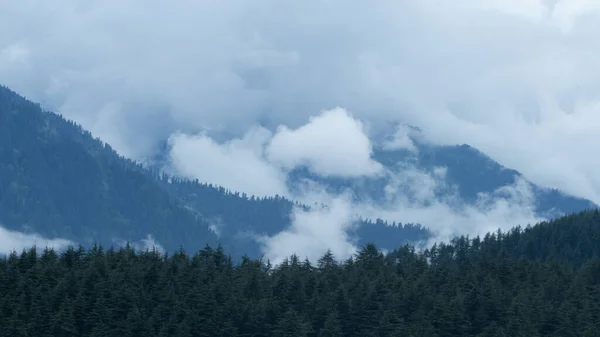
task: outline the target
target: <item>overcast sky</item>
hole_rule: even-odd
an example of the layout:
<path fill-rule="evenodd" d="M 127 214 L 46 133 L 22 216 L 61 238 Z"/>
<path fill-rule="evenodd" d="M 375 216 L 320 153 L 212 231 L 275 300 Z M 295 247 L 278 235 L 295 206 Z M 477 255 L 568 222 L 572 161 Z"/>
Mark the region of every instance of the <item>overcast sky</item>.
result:
<path fill-rule="evenodd" d="M 420 127 L 430 141 L 441 144 L 470 144 L 504 165 L 522 172 L 529 181 L 600 202 L 600 156 L 595 155 L 600 143 L 600 1 L 588 0 L 404 0 L 212 1 L 56 0 L 51 2 L 24 0 L 0 2 L 0 82 L 76 121 L 129 157 L 142 160 L 152 153 L 159 141 L 170 141 L 173 167 L 179 173 L 253 194 L 287 194 L 283 181 L 286 170 L 305 163 L 319 174 L 349 176 L 384 174 L 378 164 L 369 158 L 374 136 L 383 125 L 403 123 Z"/>

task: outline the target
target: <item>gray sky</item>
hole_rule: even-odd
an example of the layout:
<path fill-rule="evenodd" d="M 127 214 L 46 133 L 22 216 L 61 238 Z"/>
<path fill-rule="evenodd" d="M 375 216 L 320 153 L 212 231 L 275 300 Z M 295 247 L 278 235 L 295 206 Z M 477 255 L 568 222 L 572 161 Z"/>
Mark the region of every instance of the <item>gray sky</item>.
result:
<path fill-rule="evenodd" d="M 344 1 L 336 0 L 282 1 L 277 0 L 161 1 L 56 0 L 51 2 L 25 0 L 0 2 L 0 82 L 78 122 L 127 156 L 143 160 L 159 141 L 168 139 L 173 146 L 173 168 L 179 173 L 254 194 L 288 194 L 282 182 L 288 169 L 306 163 L 318 174 L 349 176 L 385 174 L 370 157 L 373 136 L 387 123 L 406 123 L 420 127 L 430 141 L 441 144 L 469 143 L 506 166 L 519 170 L 531 181 L 600 202 L 600 157 L 593 154 L 600 146 L 600 2 L 589 0 L 419 0 Z M 221 132 L 232 135 L 224 142 L 213 137 Z M 536 220 L 529 215 L 507 222 Z M 479 207 L 476 211 L 489 216 L 493 211 Z M 420 216 L 443 213 L 429 209 Z M 360 205 L 364 211 L 378 205 Z M 303 221 L 312 221 L 310 216 L 298 216 Z M 450 222 L 441 227 L 454 228 Z"/>

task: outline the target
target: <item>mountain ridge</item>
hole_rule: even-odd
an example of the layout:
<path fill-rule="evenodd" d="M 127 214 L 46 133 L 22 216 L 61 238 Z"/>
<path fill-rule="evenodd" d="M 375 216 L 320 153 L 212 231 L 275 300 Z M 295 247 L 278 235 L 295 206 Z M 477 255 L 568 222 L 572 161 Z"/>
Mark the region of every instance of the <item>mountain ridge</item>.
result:
<path fill-rule="evenodd" d="M 279 196 L 260 198 L 199 181 L 174 177 L 166 174 L 156 167 L 148 167 L 120 155 L 108 144 L 97 138 L 77 124 L 41 107 L 5 87 L 0 87 L 0 202 L 1 223 L 9 230 L 34 232 L 47 237 L 58 237 L 86 245 L 101 243 L 106 245 L 143 240 L 150 235 L 171 252 L 181 247 L 196 249 L 208 244 L 222 244 L 234 255 L 260 256 L 264 251 L 257 237 L 275 235 L 290 228 L 294 208 L 308 210 L 312 207 Z M 359 217 L 356 225 L 347 230 L 350 240 L 357 245 L 374 242 L 384 249 L 392 249 L 403 243 L 426 240 L 434 234 L 420 224 L 405 224 L 399 219 L 365 219 Z M 457 172 L 454 168 L 460 168 L 456 181 L 460 184 L 462 177 L 474 177 L 469 171 L 474 166 L 464 165 L 475 155 L 484 157 L 483 163 L 490 164 L 493 170 L 481 174 L 479 180 L 485 184 L 491 173 L 501 172 L 515 175 L 519 172 L 504 168 L 471 146 L 457 146 L 458 156 L 446 148 L 434 148 L 432 153 L 421 151 L 424 164 L 419 169 L 427 170 L 450 162 L 450 177 Z M 384 152 L 377 149 L 373 157 L 391 169 L 400 161 L 399 157 L 414 154 L 400 151 Z M 562 213 L 569 213 L 585 208 L 579 200 L 566 198 L 575 202 Z M 564 200 L 550 195 L 548 204 L 564 204 Z M 355 195 L 369 196 L 367 192 L 356 190 Z M 342 184 L 336 187 L 334 181 L 333 190 L 349 187 Z M 307 173 L 297 169 L 300 178 Z M 498 182 L 508 176 L 499 175 Z"/>
<path fill-rule="evenodd" d="M 59 237 L 87 245 L 97 242 L 108 245 L 118 242 L 140 240 L 151 235 L 170 252 L 181 246 L 196 250 L 207 244 L 222 244 L 233 252 L 255 256 L 261 253 L 261 245 L 251 238 L 240 237 L 239 233 L 253 231 L 257 234 L 274 235 L 290 226 L 290 213 L 295 203 L 279 197 L 263 198 L 250 197 L 238 192 L 231 193 L 224 188 L 189 180 L 174 178 L 119 155 L 110 145 L 93 136 L 79 125 L 41 107 L 5 87 L 0 87 L 0 211 L 3 217 L 0 221 L 10 230 L 22 231 L 26 227 L 44 236 Z M 409 226 L 404 234 L 404 226 L 391 227 L 379 222 L 362 222 L 367 225 L 376 223 L 385 237 L 394 237 L 397 243 L 428 238 L 428 231 L 420 226 Z M 211 228 L 211 221 L 220 216 L 233 232 L 217 234 Z M 370 240 L 369 233 L 376 235 L 371 227 L 361 239 Z"/>
<path fill-rule="evenodd" d="M 329 193 L 340 194 L 350 190 L 356 201 L 367 201 L 385 204 L 390 196 L 385 193 L 386 187 L 392 184 L 396 175 L 418 172 L 424 178 L 435 180 L 435 199 L 451 198 L 468 205 L 476 204 L 482 194 L 490 195 L 503 188 L 524 181 L 531 190 L 536 215 L 550 218 L 598 207 L 593 201 L 569 195 L 557 189 L 541 187 L 526 180 L 522 174 L 515 170 L 503 166 L 482 152 L 466 144 L 450 146 L 438 146 L 412 140 L 416 146 L 414 150 L 410 149 L 389 150 L 376 147 L 373 152 L 373 159 L 384 167 L 390 174 L 372 177 L 342 178 L 321 177 L 312 173 L 308 167 L 300 167 L 293 170 L 288 179 L 288 188 L 295 189 L 303 179 L 314 181 L 325 187 Z M 399 186 L 402 190 L 399 195 L 410 194 L 411 182 L 406 186 Z M 438 172 L 440 168 L 444 172 Z"/>

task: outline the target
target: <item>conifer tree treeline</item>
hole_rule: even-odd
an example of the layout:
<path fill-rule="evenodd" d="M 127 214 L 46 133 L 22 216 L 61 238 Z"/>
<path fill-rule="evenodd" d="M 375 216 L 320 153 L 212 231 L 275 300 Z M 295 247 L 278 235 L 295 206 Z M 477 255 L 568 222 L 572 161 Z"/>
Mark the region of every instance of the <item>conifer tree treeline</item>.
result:
<path fill-rule="evenodd" d="M 72 248 L 60 253 L 49 250 L 16 252 L 0 261 L 0 336 L 290 336 L 440 336 L 599 336 L 600 330 L 600 212 L 589 211 L 523 229 L 488 234 L 482 238 L 461 237 L 448 244 L 437 245 L 423 252 L 417 252 L 410 246 L 404 246 L 384 256 L 373 244 L 367 244 L 352 258 L 339 262 L 329 251 L 314 264 L 293 256 L 275 267 L 264 261 L 245 258 L 235 265 L 220 247 L 207 247 L 191 255 L 182 250 L 169 256 L 150 251 L 137 252 L 128 246 L 117 251 L 96 246 L 88 250 Z"/>

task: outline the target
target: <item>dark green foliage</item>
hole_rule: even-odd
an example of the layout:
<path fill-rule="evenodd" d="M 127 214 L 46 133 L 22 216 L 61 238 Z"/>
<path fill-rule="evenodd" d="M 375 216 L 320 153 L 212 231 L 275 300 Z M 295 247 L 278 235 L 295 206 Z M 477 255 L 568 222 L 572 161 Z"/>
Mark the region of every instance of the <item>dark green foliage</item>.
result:
<path fill-rule="evenodd" d="M 481 239 L 458 238 L 449 244 L 441 244 L 419 254 L 407 245 L 383 256 L 374 244 L 367 244 L 352 258 L 340 264 L 329 251 L 314 265 L 293 256 L 273 268 L 261 261 L 245 257 L 235 265 L 221 248 L 207 246 L 191 256 L 182 250 L 168 256 L 149 251 L 136 252 L 130 247 L 106 251 L 97 246 L 87 250 L 72 248 L 58 255 L 53 250 L 16 252 L 0 261 L 0 336 L 234 336 L 255 337 L 278 336 L 293 337 L 378 336 L 597 336 L 600 332 L 600 258 L 597 242 L 600 231 L 600 212 L 590 211 L 520 230 L 490 234 Z"/>

